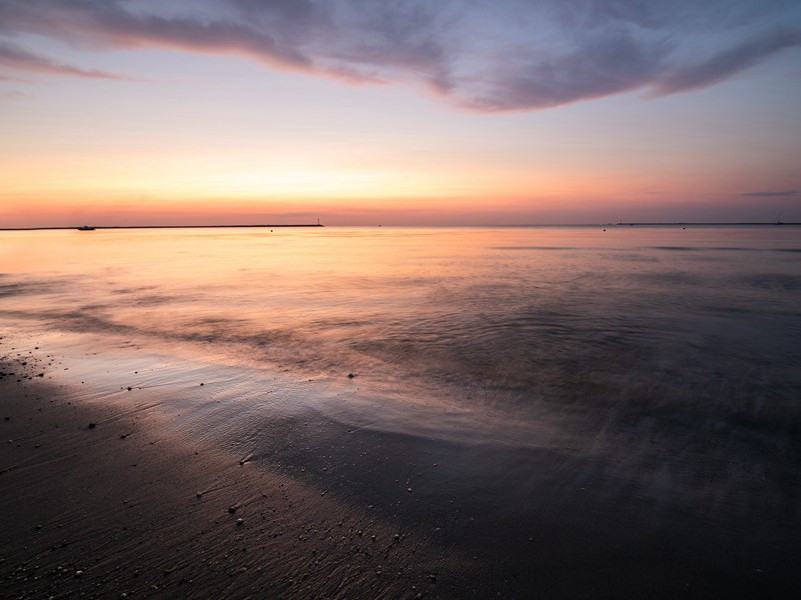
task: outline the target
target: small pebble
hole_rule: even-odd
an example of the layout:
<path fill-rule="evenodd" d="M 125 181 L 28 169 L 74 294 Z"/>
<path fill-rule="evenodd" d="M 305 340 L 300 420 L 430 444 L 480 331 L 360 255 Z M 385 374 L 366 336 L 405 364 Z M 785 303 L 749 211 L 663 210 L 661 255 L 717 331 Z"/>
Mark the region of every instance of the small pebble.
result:
<path fill-rule="evenodd" d="M 243 525 L 244 521 L 242 518 L 238 518 L 236 521 L 236 524 L 239 526 Z"/>
<path fill-rule="evenodd" d="M 88 426 L 89 429 L 92 429 L 96 427 L 96 424 L 94 423 L 89 423 Z"/>

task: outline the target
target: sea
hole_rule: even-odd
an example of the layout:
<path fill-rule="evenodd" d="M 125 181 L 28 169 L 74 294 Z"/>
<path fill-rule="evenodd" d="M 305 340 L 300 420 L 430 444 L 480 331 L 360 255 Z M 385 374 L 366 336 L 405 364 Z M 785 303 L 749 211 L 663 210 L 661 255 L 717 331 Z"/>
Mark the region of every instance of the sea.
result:
<path fill-rule="evenodd" d="M 786 225 L 744 226 L 608 226 L 574 226 L 443 228 L 384 227 L 117 229 L 0 232 L 0 327 L 5 355 L 38 346 L 54 357 L 46 378 L 85 388 L 85 400 L 158 410 L 177 438 L 204 440 L 330 490 L 348 502 L 386 508 L 386 517 L 420 529 L 449 522 L 442 544 L 497 562 L 509 598 L 555 562 L 575 564 L 593 585 L 635 564 L 643 573 L 669 579 L 702 597 L 725 582 L 734 589 L 758 591 L 766 580 L 774 592 L 798 584 L 801 526 L 801 227 Z M 324 427 L 309 428 L 311 420 L 332 423 L 373 451 L 349 452 Z M 414 490 L 415 503 L 392 500 Z M 531 541 L 539 547 L 532 567 Z"/>

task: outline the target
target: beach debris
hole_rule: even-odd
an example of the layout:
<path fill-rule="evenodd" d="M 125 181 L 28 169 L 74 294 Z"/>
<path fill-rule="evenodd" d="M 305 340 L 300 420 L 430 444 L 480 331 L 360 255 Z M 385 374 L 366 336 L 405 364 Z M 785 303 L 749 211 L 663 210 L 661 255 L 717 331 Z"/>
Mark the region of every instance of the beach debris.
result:
<path fill-rule="evenodd" d="M 348 373 L 347 377 L 350 379 L 352 379 L 356 377 L 358 375 L 353 373 Z"/>
<path fill-rule="evenodd" d="M 205 385 L 202 381 L 199 385 L 201 386 L 201 387 Z"/>
<path fill-rule="evenodd" d="M 241 459 L 239 462 L 240 465 L 243 465 L 253 459 L 254 455 L 252 452 Z"/>

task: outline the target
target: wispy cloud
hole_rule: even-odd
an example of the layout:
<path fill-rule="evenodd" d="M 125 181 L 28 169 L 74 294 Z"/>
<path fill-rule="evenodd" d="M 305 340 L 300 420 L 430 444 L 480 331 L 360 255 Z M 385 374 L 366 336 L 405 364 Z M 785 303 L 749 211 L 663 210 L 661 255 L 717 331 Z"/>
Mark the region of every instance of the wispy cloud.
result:
<path fill-rule="evenodd" d="M 742 196 L 751 197 L 790 197 L 795 196 L 799 194 L 799 190 L 781 190 L 779 191 L 762 191 L 743 193 Z"/>
<path fill-rule="evenodd" d="M 0 102 L 20 100 L 29 97 L 26 93 L 14 90 L 5 90 L 0 92 Z"/>
<path fill-rule="evenodd" d="M 798 7 L 788 0 L 607 0 L 395 0 L 391 2 L 356 0 L 199 0 L 177 3 L 117 0 L 0 0 L 0 36 L 34 32 L 85 48 L 169 48 L 206 54 L 235 54 L 255 59 L 273 68 L 320 74 L 360 82 L 399 82 L 420 84 L 457 105 L 482 111 L 531 110 L 637 90 L 662 95 L 699 89 L 720 83 L 788 49 L 801 46 Z M 99 72 L 57 63 L 28 52 L 29 57 L 16 57 L 16 66 L 65 75 L 109 76 Z"/>
<path fill-rule="evenodd" d="M 656 91 L 667 94 L 706 87 L 725 80 L 745 69 L 752 66 L 785 49 L 801 46 L 801 30 L 781 30 L 722 51 L 697 64 L 674 69 L 656 83 Z"/>
<path fill-rule="evenodd" d="M 104 79 L 124 79 L 119 76 L 99 70 L 85 69 L 55 61 L 10 44 L 0 42 L 0 67 L 9 67 L 26 71 L 31 71 L 57 75 L 62 75 L 78 77 Z"/>

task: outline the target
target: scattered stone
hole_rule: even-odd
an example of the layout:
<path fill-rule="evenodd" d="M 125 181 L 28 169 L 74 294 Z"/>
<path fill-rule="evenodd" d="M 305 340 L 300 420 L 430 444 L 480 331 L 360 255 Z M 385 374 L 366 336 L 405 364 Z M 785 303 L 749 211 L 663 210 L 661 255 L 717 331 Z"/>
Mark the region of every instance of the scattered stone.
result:
<path fill-rule="evenodd" d="M 234 505 L 233 505 L 228 508 L 228 512 L 232 514 L 234 514 L 237 510 L 238 507 Z"/>
<path fill-rule="evenodd" d="M 202 492 L 198 491 L 197 493 L 196 491 L 196 496 L 197 498 L 201 498 L 202 496 Z"/>
<path fill-rule="evenodd" d="M 238 518 L 236 521 L 236 525 L 239 526 L 243 525 L 244 524 L 244 520 L 242 518 Z"/>
<path fill-rule="evenodd" d="M 77 570 L 74 574 L 74 576 L 78 578 L 82 576 L 85 573 L 81 570 Z"/>
<path fill-rule="evenodd" d="M 130 387 L 127 387 L 127 391 L 132 391 L 132 387 L 128 386 Z"/>
<path fill-rule="evenodd" d="M 88 426 L 89 429 L 92 429 L 96 427 L 96 424 L 92 422 L 93 423 L 89 423 Z"/>
<path fill-rule="evenodd" d="M 200 384 L 200 386 L 204 386 L 205 385 L 202 381 Z"/>
<path fill-rule="evenodd" d="M 356 377 L 357 375 L 353 373 L 350 373 L 346 376 L 350 379 L 352 379 Z"/>

